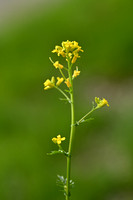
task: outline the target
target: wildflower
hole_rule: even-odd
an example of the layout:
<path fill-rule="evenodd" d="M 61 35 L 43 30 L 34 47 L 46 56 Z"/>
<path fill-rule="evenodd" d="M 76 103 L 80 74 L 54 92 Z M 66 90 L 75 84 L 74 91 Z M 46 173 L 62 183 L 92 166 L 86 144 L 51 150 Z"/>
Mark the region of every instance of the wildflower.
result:
<path fill-rule="evenodd" d="M 81 50 L 82 47 L 78 46 L 77 49 L 76 48 L 73 52 L 73 54 L 79 53 L 80 51 L 83 52 L 82 48 Z"/>
<path fill-rule="evenodd" d="M 78 54 L 79 53 L 75 53 L 72 60 L 72 63 L 75 63 L 77 59 L 77 58 L 81 58 L 80 57 Z"/>
<path fill-rule="evenodd" d="M 58 86 L 62 83 L 64 79 L 62 78 L 57 77 L 57 81 L 56 85 Z"/>
<path fill-rule="evenodd" d="M 57 53 L 58 56 L 62 55 L 64 58 L 66 56 L 64 50 L 63 52 L 63 48 L 59 46 L 55 46 L 55 49 L 51 52 L 53 53 Z"/>
<path fill-rule="evenodd" d="M 75 70 L 74 69 L 73 78 L 77 78 L 75 77 L 79 76 L 80 72 L 81 71 Z"/>
<path fill-rule="evenodd" d="M 55 83 L 55 78 L 53 76 L 51 79 L 51 82 L 48 78 L 44 83 L 44 90 L 47 90 L 54 87 Z"/>
<path fill-rule="evenodd" d="M 58 145 L 62 144 L 60 143 L 66 139 L 65 137 L 61 138 L 61 135 L 58 135 L 56 139 L 55 137 L 51 139 L 53 140 L 52 141 L 56 144 L 57 143 Z"/>
<path fill-rule="evenodd" d="M 97 107 L 100 108 L 106 105 L 109 107 L 108 101 L 104 98 L 102 100 L 96 97 L 95 98 L 95 102 L 97 103 Z"/>
<path fill-rule="evenodd" d="M 72 87 L 71 86 L 71 84 L 68 77 L 65 82 L 68 88 Z"/>
<path fill-rule="evenodd" d="M 59 64 L 59 61 L 57 61 L 53 64 L 56 69 L 58 68 L 62 69 L 63 67 L 63 65 Z"/>
<path fill-rule="evenodd" d="M 79 47 L 78 44 L 78 42 L 74 41 L 73 43 L 73 47 L 74 49 Z"/>

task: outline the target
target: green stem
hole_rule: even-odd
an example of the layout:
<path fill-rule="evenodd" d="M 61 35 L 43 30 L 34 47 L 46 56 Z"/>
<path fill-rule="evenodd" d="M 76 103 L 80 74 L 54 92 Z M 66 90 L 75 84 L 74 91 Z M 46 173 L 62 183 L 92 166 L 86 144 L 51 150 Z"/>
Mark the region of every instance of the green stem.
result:
<path fill-rule="evenodd" d="M 71 102 L 71 101 L 69 97 L 58 87 L 54 86 L 57 90 L 63 94 L 68 101 L 70 104 Z"/>
<path fill-rule="evenodd" d="M 75 129 L 74 122 L 75 122 L 74 119 L 74 102 L 73 87 L 72 72 L 70 60 L 68 60 L 68 68 L 69 78 L 71 85 L 71 91 L 70 95 L 71 105 L 71 123 L 70 138 L 69 143 L 68 154 L 69 156 L 67 158 L 67 176 L 66 191 L 66 200 L 69 200 L 70 198 L 70 186 L 71 170 L 71 161 L 72 147 L 74 136 Z"/>
<path fill-rule="evenodd" d="M 77 124 L 81 123 L 84 119 L 94 111 L 98 108 L 96 106 L 94 109 L 93 107 L 91 111 L 90 111 L 85 115 L 78 121 L 77 120 Z"/>
<path fill-rule="evenodd" d="M 59 67 L 59 70 L 61 74 L 64 79 L 65 81 L 66 79 L 66 78 L 61 69 Z"/>

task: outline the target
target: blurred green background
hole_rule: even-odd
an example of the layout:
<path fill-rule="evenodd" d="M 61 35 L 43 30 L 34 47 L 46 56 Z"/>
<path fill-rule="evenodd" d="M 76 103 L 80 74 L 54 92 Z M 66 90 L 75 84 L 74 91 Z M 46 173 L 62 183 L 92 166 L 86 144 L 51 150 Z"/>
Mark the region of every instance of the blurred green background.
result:
<path fill-rule="evenodd" d="M 0 200 L 58 200 L 64 199 L 63 194 L 59 190 L 55 183 L 57 174 L 66 176 L 66 161 L 64 157 L 60 156 L 48 157 L 46 153 L 56 149 L 56 145 L 52 143 L 51 138 L 59 134 L 66 137 L 66 142 L 63 143 L 63 147 L 67 148 L 69 138 L 70 122 L 70 110 L 69 105 L 59 100 L 60 95 L 56 90 L 43 91 L 43 82 L 48 78 L 59 75 L 57 71 L 52 65 L 49 60 L 49 55 L 55 60 L 57 60 L 57 56 L 51 53 L 55 45 L 60 45 L 62 41 L 69 40 L 75 40 L 81 45 L 84 51 L 77 63 L 82 74 L 76 79 L 74 84 L 75 92 L 75 98 L 76 120 L 82 117 L 91 107 L 91 103 L 96 96 L 108 99 L 110 107 L 99 110 L 92 115 L 95 120 L 77 127 L 73 150 L 72 167 L 72 178 L 75 183 L 75 187 L 72 192 L 72 200 L 84 199 L 85 200 L 133 200 L 133 105 L 133 1 L 129 0 L 100 0 L 47 1 L 43 1 L 33 6 L 30 0 L 30 6 L 26 7 L 19 13 L 17 7 L 23 0 L 13 4 L 13 16 L 9 14 L 9 9 L 7 19 L 1 16 L 0 37 L 0 106 Z M 0 1 L 1 5 L 5 1 Z M 11 6 L 7 4 L 7 8 Z"/>

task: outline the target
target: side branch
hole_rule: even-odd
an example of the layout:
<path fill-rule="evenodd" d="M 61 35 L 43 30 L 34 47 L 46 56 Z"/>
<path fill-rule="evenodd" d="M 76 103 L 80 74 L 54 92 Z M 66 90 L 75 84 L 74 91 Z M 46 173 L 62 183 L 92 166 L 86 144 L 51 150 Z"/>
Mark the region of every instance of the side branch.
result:
<path fill-rule="evenodd" d="M 75 125 L 78 125 L 84 121 L 87 116 L 91 114 L 91 113 L 97 109 L 99 108 L 97 107 L 93 108 L 91 109 L 93 110 L 91 110 L 78 121 L 77 121 Z"/>
<path fill-rule="evenodd" d="M 71 101 L 69 97 L 58 87 L 54 86 L 57 90 L 63 94 L 68 101 L 70 104 L 71 102 Z"/>

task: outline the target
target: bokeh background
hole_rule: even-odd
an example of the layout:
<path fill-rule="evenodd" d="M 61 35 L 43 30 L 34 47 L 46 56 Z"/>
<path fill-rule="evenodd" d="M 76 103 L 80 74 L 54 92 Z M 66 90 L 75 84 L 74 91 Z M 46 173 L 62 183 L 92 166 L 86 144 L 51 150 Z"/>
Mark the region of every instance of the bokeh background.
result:
<path fill-rule="evenodd" d="M 96 119 L 77 127 L 75 141 L 73 148 L 72 169 L 72 178 L 75 182 L 75 187 L 72 192 L 72 200 L 82 199 L 87 200 L 133 200 L 133 25 L 133 1 L 129 0 L 100 0 L 75 0 L 71 1 L 51 0 L 33 0 L 27 1 L 23 0 L 12 0 L 8 1 L 0 0 L 0 200 L 58 200 L 64 199 L 63 194 L 59 190 L 55 183 L 57 174 L 66 176 L 66 161 L 64 157 L 59 156 L 48 157 L 46 153 L 56 149 L 56 145 L 51 142 L 51 138 L 59 134 L 66 137 L 66 142 L 63 143 L 63 147 L 67 148 L 69 138 L 70 122 L 70 110 L 69 105 L 59 100 L 60 95 L 56 90 L 51 90 L 44 92 L 42 83 L 53 75 L 59 75 L 57 71 L 52 65 L 49 60 L 49 55 L 56 61 L 57 57 L 51 53 L 55 45 L 59 45 L 64 41 L 68 39 L 78 41 L 84 50 L 81 56 L 77 63 L 82 74 L 76 79 L 74 84 L 75 92 L 75 98 L 76 120 L 82 117 L 91 107 L 91 103 L 96 96 L 108 99 L 110 106 L 109 108 L 104 107 L 91 115 Z M 66 64 L 63 60 L 61 64 Z"/>

